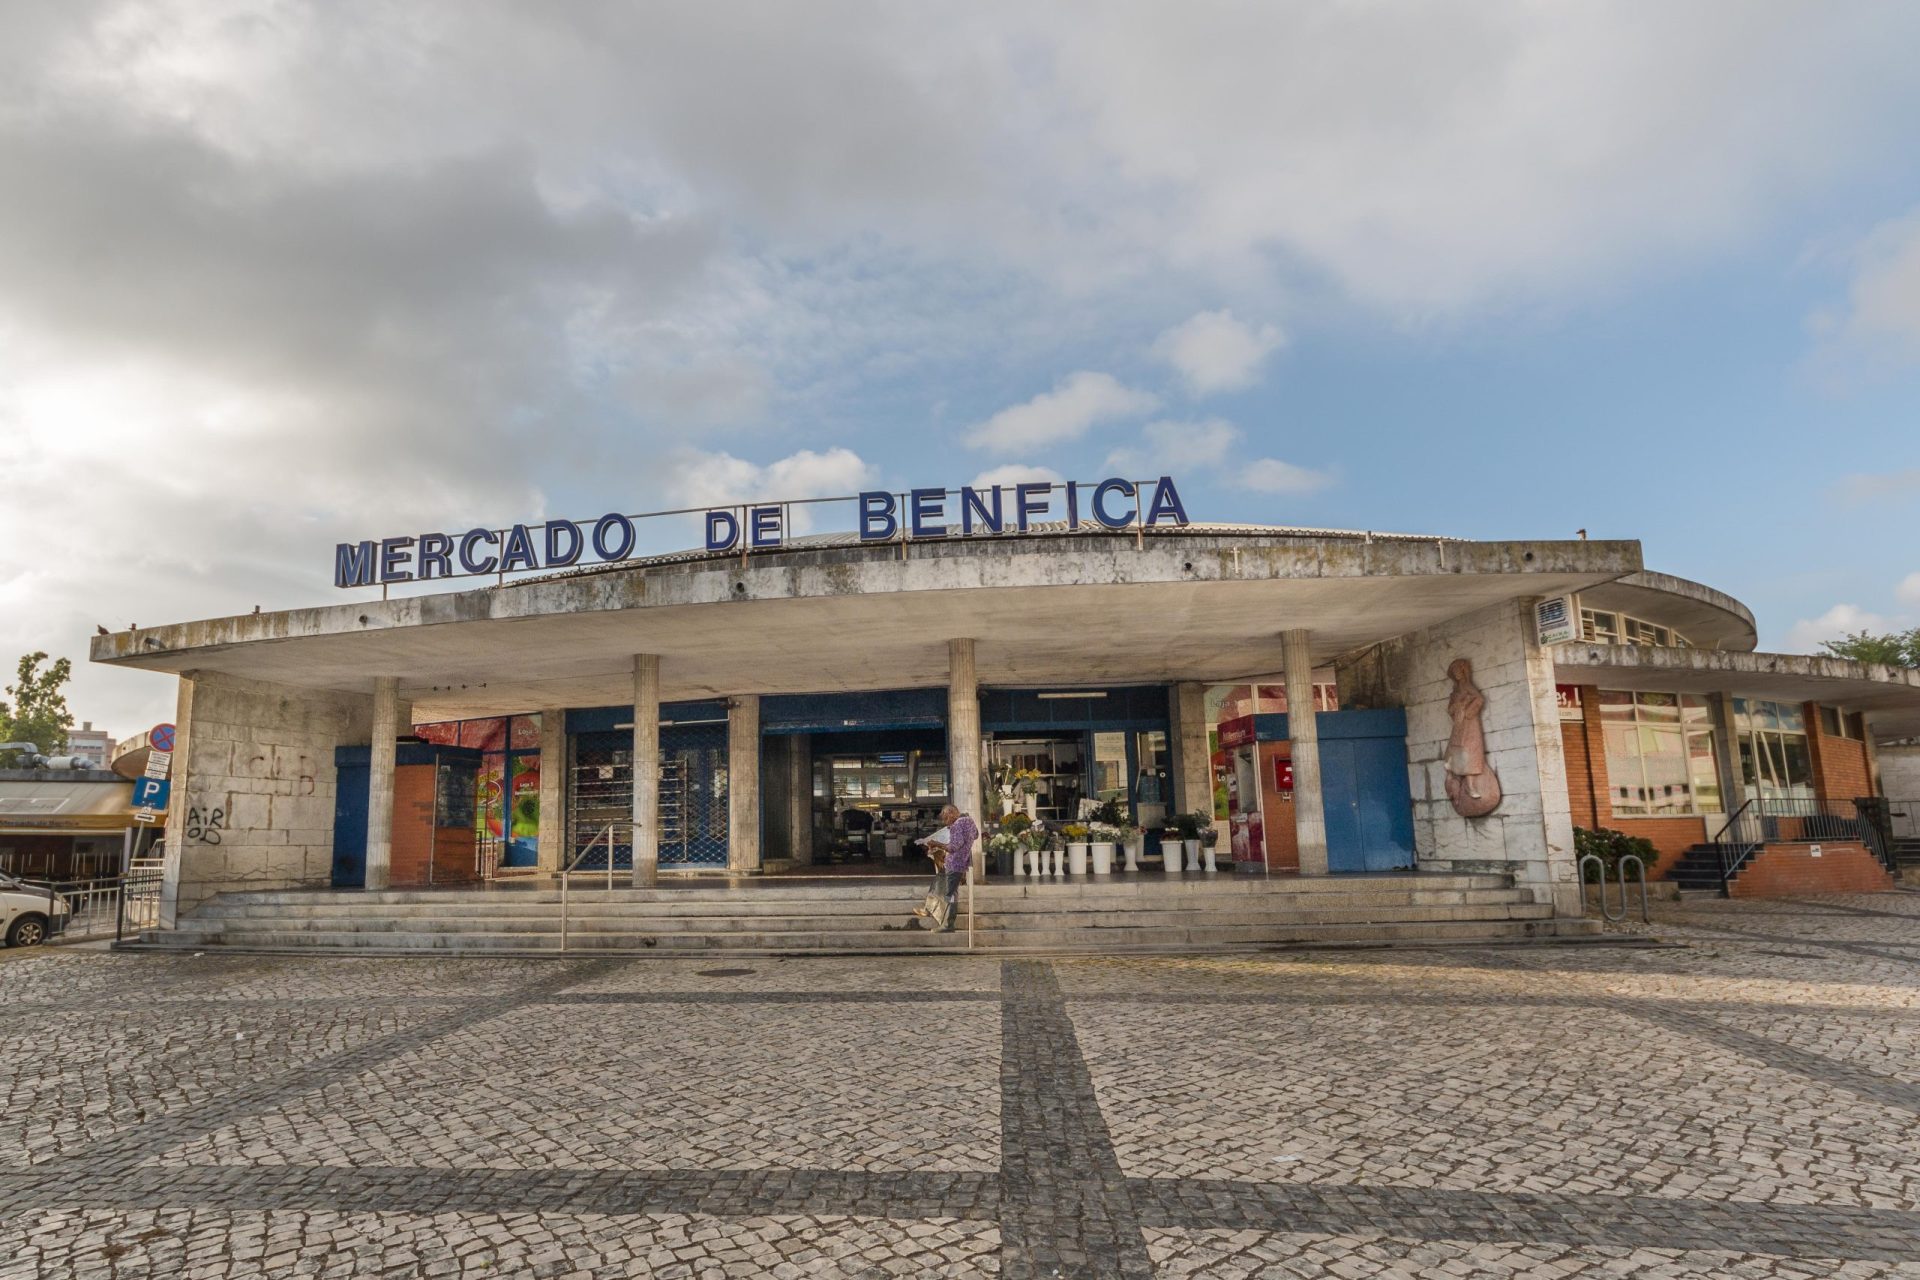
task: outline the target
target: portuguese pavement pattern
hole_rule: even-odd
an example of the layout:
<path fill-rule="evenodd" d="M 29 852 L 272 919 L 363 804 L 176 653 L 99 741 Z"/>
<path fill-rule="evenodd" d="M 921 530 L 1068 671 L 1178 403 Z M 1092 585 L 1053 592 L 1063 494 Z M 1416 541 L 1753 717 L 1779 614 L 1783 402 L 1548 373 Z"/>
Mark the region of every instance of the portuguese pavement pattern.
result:
<path fill-rule="evenodd" d="M 55 947 L 0 960 L 0 1280 L 34 1277 L 908 1277 L 1693 1277 L 1920 1278 L 1920 892 L 1861 897 L 1672 905 L 1605 945 L 1055 959 L 511 960 L 123 954 Z"/>

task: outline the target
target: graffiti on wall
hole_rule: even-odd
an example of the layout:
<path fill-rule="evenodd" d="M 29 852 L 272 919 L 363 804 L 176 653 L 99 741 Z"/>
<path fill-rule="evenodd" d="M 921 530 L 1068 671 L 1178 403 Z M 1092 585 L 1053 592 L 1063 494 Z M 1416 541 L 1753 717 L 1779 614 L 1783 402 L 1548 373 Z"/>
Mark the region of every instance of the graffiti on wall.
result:
<path fill-rule="evenodd" d="M 226 816 L 224 809 L 218 807 L 204 808 L 196 806 L 189 808 L 185 833 L 187 839 L 208 844 L 221 844 L 222 832 L 225 828 Z"/>

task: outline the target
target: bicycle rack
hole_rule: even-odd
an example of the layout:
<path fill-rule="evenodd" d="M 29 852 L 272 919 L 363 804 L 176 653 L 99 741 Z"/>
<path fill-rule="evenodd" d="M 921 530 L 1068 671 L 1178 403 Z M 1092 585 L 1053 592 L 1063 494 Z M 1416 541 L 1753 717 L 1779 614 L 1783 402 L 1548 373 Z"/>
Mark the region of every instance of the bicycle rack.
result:
<path fill-rule="evenodd" d="M 1579 874 L 1581 882 L 1585 884 L 1585 867 L 1590 862 L 1596 866 L 1602 917 L 1609 922 L 1623 922 L 1627 917 L 1629 906 L 1627 871 L 1627 863 L 1633 863 L 1638 874 L 1643 923 L 1650 923 L 1650 905 L 1644 861 L 1637 855 L 1629 854 L 1621 858 L 1616 867 L 1620 888 L 1619 912 L 1616 916 L 1610 904 L 1607 879 L 1603 861 L 1597 854 L 1587 854 L 1579 860 Z"/>

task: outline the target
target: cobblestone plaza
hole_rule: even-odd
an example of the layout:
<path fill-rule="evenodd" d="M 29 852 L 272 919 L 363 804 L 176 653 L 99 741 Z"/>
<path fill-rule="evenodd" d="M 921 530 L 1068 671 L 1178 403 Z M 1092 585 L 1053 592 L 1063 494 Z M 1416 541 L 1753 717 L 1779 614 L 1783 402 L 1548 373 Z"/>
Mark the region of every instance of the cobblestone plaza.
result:
<path fill-rule="evenodd" d="M 1521 947 L 1095 959 L 425 960 L 114 954 L 57 948 L 4 960 L 0 1276 L 714 1276 L 1873 1277 L 1920 1275 L 1920 893 L 1669 907 L 1649 935 L 1669 945 Z"/>

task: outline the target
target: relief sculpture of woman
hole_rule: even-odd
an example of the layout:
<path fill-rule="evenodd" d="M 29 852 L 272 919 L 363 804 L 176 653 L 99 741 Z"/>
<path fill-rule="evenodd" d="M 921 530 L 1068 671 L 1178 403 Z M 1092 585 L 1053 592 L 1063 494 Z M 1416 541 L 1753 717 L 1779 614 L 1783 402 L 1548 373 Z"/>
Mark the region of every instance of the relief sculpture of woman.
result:
<path fill-rule="evenodd" d="M 1487 697 L 1473 681 L 1471 661 L 1459 657 L 1447 668 L 1454 687 L 1447 704 L 1451 727 L 1445 759 L 1445 789 L 1454 808 L 1462 817 L 1475 818 L 1490 814 L 1500 805 L 1502 794 L 1499 779 L 1487 758 L 1483 717 Z"/>

